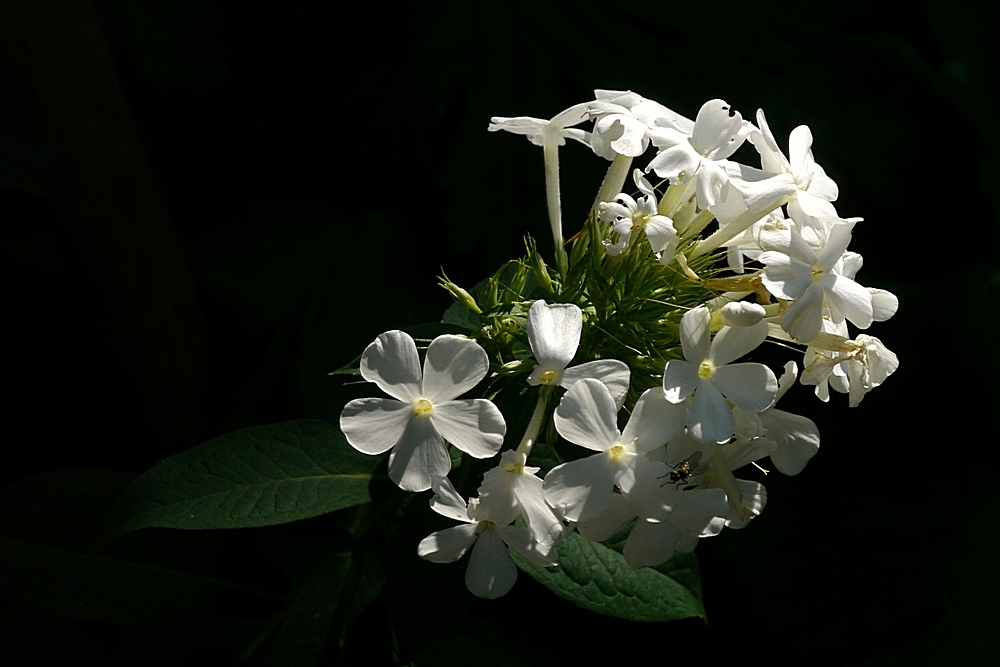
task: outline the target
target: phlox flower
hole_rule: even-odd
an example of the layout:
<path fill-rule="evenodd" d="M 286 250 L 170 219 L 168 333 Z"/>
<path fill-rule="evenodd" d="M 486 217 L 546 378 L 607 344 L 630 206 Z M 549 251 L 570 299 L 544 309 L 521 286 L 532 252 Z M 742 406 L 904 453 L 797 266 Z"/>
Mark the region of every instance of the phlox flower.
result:
<path fill-rule="evenodd" d="M 758 257 L 765 266 L 761 279 L 766 288 L 778 298 L 794 301 L 783 313 L 781 323 L 783 328 L 798 341 L 807 343 L 821 332 L 824 306 L 828 308 L 832 319 L 836 324 L 846 319 L 864 330 L 873 323 L 872 293 L 845 274 L 842 258 L 851 239 L 853 222 L 843 221 L 832 226 L 824 247 L 818 251 L 813 249 L 794 226 L 761 235 L 760 240 L 766 251 Z"/>
<path fill-rule="evenodd" d="M 476 458 L 488 458 L 499 452 L 506 430 L 505 419 L 493 403 L 485 399 L 455 400 L 475 386 L 487 375 L 489 364 L 486 352 L 474 340 L 452 335 L 443 335 L 434 339 L 427 349 L 422 372 L 415 343 L 409 335 L 401 331 L 390 331 L 380 335 L 363 353 L 360 365 L 361 375 L 393 398 L 366 398 L 353 400 L 344 407 L 340 420 L 341 429 L 352 446 L 363 453 L 376 455 L 392 449 L 388 466 L 389 477 L 405 491 L 421 491 L 431 488 L 433 479 L 447 476 L 451 465 L 445 441 Z"/>
<path fill-rule="evenodd" d="M 521 512 L 517 507 L 475 498 L 466 503 L 446 477 L 433 482 L 434 495 L 430 502 L 432 509 L 443 516 L 461 521 L 466 524 L 432 533 L 419 543 L 417 552 L 420 557 L 435 563 L 449 563 L 458 560 L 472 547 L 472 551 L 465 575 L 465 582 L 470 592 L 479 597 L 492 599 L 504 595 L 511 589 L 517 578 L 517 568 L 509 554 L 508 546 L 533 563 L 545 567 L 558 565 L 551 545 L 542 545 L 534 541 L 527 527 L 510 525 Z"/>
<path fill-rule="evenodd" d="M 523 515 L 534 538 L 539 544 L 550 545 L 566 536 L 565 526 L 545 500 L 543 492 L 543 482 L 536 474 L 540 468 L 525 465 L 526 455 L 512 450 L 502 452 L 500 465 L 484 473 L 483 483 L 478 490 L 481 501 L 499 507 L 517 508 L 518 512 Z"/>
<path fill-rule="evenodd" d="M 630 370 L 624 362 L 613 359 L 595 360 L 567 368 L 577 351 L 582 333 L 583 320 L 580 308 L 572 304 L 548 304 L 543 300 L 538 300 L 530 307 L 527 319 L 527 332 L 529 344 L 537 362 L 527 381 L 533 386 L 541 385 L 560 386 L 568 389 L 583 378 L 594 378 L 604 383 L 611 393 L 617 406 L 622 406 L 629 386 Z"/>
<path fill-rule="evenodd" d="M 650 463 L 642 454 L 664 444 L 683 429 L 683 407 L 669 403 L 658 388 L 645 391 L 637 402 L 623 432 L 617 428 L 617 408 L 607 387 L 597 380 L 586 378 L 576 383 L 566 392 L 554 414 L 554 423 L 559 434 L 568 441 L 599 453 L 588 457 L 564 463 L 552 469 L 544 478 L 543 489 L 547 502 L 570 521 L 585 521 L 603 512 L 611 501 L 615 485 L 624 492 L 630 491 L 637 478 L 654 474 Z"/>
<path fill-rule="evenodd" d="M 762 110 L 757 111 L 757 120 L 759 127 L 750 132 L 749 139 L 761 156 L 762 168 L 767 171 L 790 174 L 794 179 L 797 191 L 795 197 L 789 204 L 789 213 L 792 218 L 798 220 L 802 214 L 819 218 L 837 217 L 837 213 L 831 202 L 836 201 L 839 193 L 837 185 L 815 161 L 811 149 L 813 137 L 808 126 L 802 125 L 795 128 L 789 136 L 789 160 L 781 151 L 767 123 Z"/>
<path fill-rule="evenodd" d="M 614 256 L 619 255 L 632 245 L 634 236 L 641 231 L 646 234 L 650 247 L 663 264 L 670 261 L 678 244 L 678 235 L 670 218 L 658 213 L 656 194 L 649 182 L 642 176 L 641 170 L 635 168 L 632 177 L 643 196 L 636 199 L 625 193 L 619 193 L 614 202 L 603 202 L 598 209 L 599 217 L 604 221 L 612 224 L 612 228 L 618 235 L 617 243 L 604 242 L 608 254 Z"/>
<path fill-rule="evenodd" d="M 653 170 L 658 176 L 669 179 L 674 183 L 682 183 L 697 177 L 697 195 L 699 206 L 704 210 L 727 198 L 729 179 L 723 161 L 734 153 L 744 141 L 751 127 L 748 123 L 723 100 L 715 99 L 707 102 L 702 106 L 689 133 L 670 128 L 659 128 L 648 132 L 651 142 L 661 150 L 646 167 L 646 172 Z"/>
<path fill-rule="evenodd" d="M 680 337 L 685 359 L 668 360 L 663 373 L 663 391 L 668 401 L 682 405 L 690 395 L 691 400 L 686 419 L 687 427 L 693 437 L 703 442 L 725 442 L 735 433 L 734 413 L 727 400 L 741 410 L 750 413 L 759 412 L 771 406 L 777 391 L 777 381 L 772 371 L 761 363 L 731 363 L 759 346 L 767 338 L 768 328 L 766 321 L 744 327 L 722 327 L 713 339 L 710 335 L 710 313 L 707 307 L 698 307 L 687 312 L 681 319 Z"/>
<path fill-rule="evenodd" d="M 898 357 L 877 338 L 866 335 L 860 335 L 854 340 L 839 339 L 839 344 L 827 345 L 836 348 L 832 353 L 813 348 L 814 355 L 804 370 L 801 382 L 808 385 L 817 385 L 830 379 L 838 366 L 842 369 L 847 379 L 850 407 L 857 407 L 863 399 L 865 394 L 878 386 L 899 367 Z M 844 389 L 830 383 L 840 391 Z"/>

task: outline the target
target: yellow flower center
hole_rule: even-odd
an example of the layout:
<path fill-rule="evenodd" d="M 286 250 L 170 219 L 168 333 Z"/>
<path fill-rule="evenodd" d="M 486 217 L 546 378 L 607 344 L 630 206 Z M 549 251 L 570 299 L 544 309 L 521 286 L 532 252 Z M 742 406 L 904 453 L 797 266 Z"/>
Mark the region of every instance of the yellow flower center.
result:
<path fill-rule="evenodd" d="M 557 372 L 552 370 L 547 370 L 542 373 L 539 378 L 539 382 L 543 385 L 547 385 L 551 386 L 556 384 L 557 378 Z"/>
<path fill-rule="evenodd" d="M 643 214 L 637 213 L 632 216 L 633 226 L 634 229 L 641 229 L 650 219 L 652 215 L 647 213 Z"/>
<path fill-rule="evenodd" d="M 819 283 L 824 272 L 822 269 L 818 269 L 814 268 L 811 273 L 812 277 L 814 283 Z"/>
<path fill-rule="evenodd" d="M 699 364 L 698 369 L 698 373 L 699 377 L 703 379 L 707 379 L 711 377 L 714 372 L 714 368 L 712 364 L 708 361 L 704 361 Z"/>
<path fill-rule="evenodd" d="M 421 398 L 413 404 L 413 409 L 416 414 L 422 416 L 428 416 L 432 412 L 433 408 L 432 404 L 427 399 Z"/>
<path fill-rule="evenodd" d="M 610 457 L 614 460 L 618 459 L 624 452 L 625 450 L 624 446 L 617 444 L 611 447 L 608 452 Z"/>

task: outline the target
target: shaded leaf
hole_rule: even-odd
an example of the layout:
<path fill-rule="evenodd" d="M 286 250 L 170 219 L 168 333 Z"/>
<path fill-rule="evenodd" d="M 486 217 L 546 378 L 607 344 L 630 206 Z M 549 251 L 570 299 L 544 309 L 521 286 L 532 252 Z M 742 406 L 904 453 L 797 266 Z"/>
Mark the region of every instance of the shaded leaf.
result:
<path fill-rule="evenodd" d="M 240 430 L 204 443 L 165 460 L 142 475 L 133 483 L 121 504 L 115 534 L 148 527 L 191 529 L 241 528 L 280 524 L 312 517 L 370 501 L 369 484 L 378 477 L 373 473 L 382 459 L 364 455 L 353 449 L 337 428 L 328 423 L 315 420 L 299 420 Z"/>
<path fill-rule="evenodd" d="M 352 555 L 348 553 L 329 554 L 322 566 L 313 569 L 303 580 L 287 610 L 284 620 L 264 663 L 268 666 L 310 667 L 318 662 L 325 646 L 336 610 L 341 601 L 344 583 L 351 568 Z"/>
<path fill-rule="evenodd" d="M 587 610 L 633 621 L 667 621 L 693 617 L 706 618 L 701 596 L 697 560 L 693 554 L 675 554 L 671 560 L 656 568 L 631 568 L 620 553 L 602 544 L 589 541 L 575 533 L 557 544 L 560 567 L 544 568 L 530 563 L 516 553 L 511 552 L 518 567 L 558 595 Z"/>

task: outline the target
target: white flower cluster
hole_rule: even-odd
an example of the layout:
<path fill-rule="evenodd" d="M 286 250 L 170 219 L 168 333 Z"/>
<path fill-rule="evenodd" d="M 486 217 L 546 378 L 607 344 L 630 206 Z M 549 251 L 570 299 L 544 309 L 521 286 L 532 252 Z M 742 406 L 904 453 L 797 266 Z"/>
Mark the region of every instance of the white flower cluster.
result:
<path fill-rule="evenodd" d="M 672 353 L 654 377 L 663 382 L 638 394 L 623 429 L 618 427 L 634 371 L 622 360 L 602 358 L 575 365 L 583 331 L 594 316 L 572 303 L 531 302 L 523 324 L 534 363 L 525 380 L 539 399 L 519 447 L 502 452 L 499 465 L 485 473 L 477 497 L 465 502 L 446 477 L 452 467 L 445 442 L 477 459 L 498 455 L 507 428 L 502 414 L 489 399 L 458 399 L 490 374 L 490 355 L 473 339 L 448 334 L 432 340 L 421 366 L 414 339 L 399 330 L 382 333 L 361 355 L 360 374 L 393 398 L 354 399 L 342 410 L 341 427 L 352 447 L 372 455 L 391 450 L 388 476 L 406 491 L 433 490 L 432 509 L 462 524 L 430 535 L 419 544 L 418 555 L 433 562 L 453 562 L 472 549 L 465 582 L 475 595 L 492 598 L 507 593 L 518 573 L 507 547 L 539 566 L 557 565 L 554 545 L 575 530 L 588 540 L 603 541 L 632 525 L 622 553 L 632 567 L 655 566 L 728 527 L 740 529 L 763 510 L 767 495 L 761 483 L 736 478 L 733 472 L 767 456 L 782 474 L 797 475 L 819 449 L 819 430 L 810 419 L 774 407 L 797 379 L 798 364 L 788 361 L 780 378 L 763 363 L 739 362 L 769 338 L 806 345 L 801 381 L 827 401 L 830 389 L 849 394 L 852 407 L 896 370 L 899 361 L 878 339 L 865 335 L 849 338 L 848 322 L 861 329 L 893 316 L 898 300 L 888 291 L 862 287 L 854 280 L 862 258 L 846 249 L 858 219 L 840 219 L 833 205 L 838 188 L 812 157 L 812 135 L 804 125 L 791 132 L 789 159 L 780 151 L 761 111 L 754 126 L 720 99 L 705 103 L 694 121 L 630 92 L 597 91 L 595 101 L 574 106 L 548 121 L 531 118 L 494 118 L 489 128 L 522 134 L 544 148 L 550 216 L 560 275 L 565 276 L 569 260 L 562 245 L 557 150 L 569 136 L 613 162 L 593 212 L 608 234 L 599 247 L 609 261 L 620 261 L 644 242 L 655 265 L 675 265 L 686 280 L 722 294 L 686 309 L 675 331 L 684 357 Z M 541 478 L 527 460 L 549 414 L 561 438 L 594 453 L 557 465 Z M 703 279 L 688 262 L 724 247 L 733 277 Z M 639 197 L 620 192 L 631 163 L 652 145 L 659 151 L 644 169 L 632 173 Z M 748 138 L 760 155 L 760 169 L 729 160 Z M 660 198 L 644 172 L 669 180 L 670 186 Z M 699 235 L 715 219 L 719 229 L 702 239 Z M 550 399 L 561 395 L 553 413 L 546 410 Z M 590 132 L 574 127 L 593 120 Z"/>

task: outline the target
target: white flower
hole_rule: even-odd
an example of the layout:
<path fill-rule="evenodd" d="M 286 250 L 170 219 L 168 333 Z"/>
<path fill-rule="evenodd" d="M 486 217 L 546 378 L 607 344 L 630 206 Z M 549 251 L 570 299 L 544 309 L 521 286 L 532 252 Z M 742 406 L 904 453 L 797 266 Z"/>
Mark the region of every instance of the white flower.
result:
<path fill-rule="evenodd" d="M 647 149 L 649 142 L 648 132 L 656 129 L 669 128 L 689 135 L 695 123 L 660 104 L 629 91 L 595 90 L 596 101 L 589 104 L 591 115 L 596 118 L 590 145 L 596 154 L 612 161 L 616 154 L 636 158 Z"/>
<path fill-rule="evenodd" d="M 551 546 L 540 545 L 533 540 L 527 527 L 509 525 L 520 514 L 518 509 L 473 498 L 466 504 L 446 477 L 433 481 L 434 495 L 430 502 L 432 509 L 442 515 L 468 524 L 434 532 L 419 543 L 417 550 L 419 556 L 432 562 L 445 563 L 457 561 L 471 548 L 473 549 L 466 571 L 465 580 L 468 590 L 478 597 L 493 599 L 506 594 L 517 580 L 517 569 L 508 551 L 508 545 L 532 563 L 545 567 L 558 565 Z"/>
<path fill-rule="evenodd" d="M 822 343 L 829 351 L 825 353 L 818 347 L 812 348 L 814 355 L 804 370 L 801 382 L 808 385 L 817 385 L 832 378 L 838 366 L 846 373 L 851 408 L 858 406 L 867 392 L 877 387 L 898 368 L 899 363 L 896 355 L 885 347 L 878 338 L 866 335 L 859 335 L 855 340 L 851 341 L 839 336 L 829 336 L 830 340 L 814 340 L 812 345 L 817 346 Z M 844 390 L 840 387 L 832 384 L 839 392 Z"/>
<path fill-rule="evenodd" d="M 817 252 L 807 244 L 795 226 L 761 235 L 760 240 L 766 251 L 758 257 L 766 267 L 761 279 L 766 288 L 778 298 L 795 301 L 783 312 L 781 323 L 784 329 L 798 341 L 809 342 L 821 332 L 824 306 L 829 309 L 831 318 L 837 324 L 846 318 L 861 329 L 867 328 L 873 321 L 873 300 L 870 292 L 842 272 L 845 268 L 841 261 L 851 238 L 852 222 L 842 221 L 832 226 L 824 247 Z"/>
<path fill-rule="evenodd" d="M 588 112 L 588 102 L 570 107 L 549 120 L 540 119 L 526 116 L 516 117 L 492 117 L 488 128 L 489 132 L 503 131 L 526 136 L 534 145 L 543 146 L 548 139 L 560 146 L 565 145 L 567 137 L 589 146 L 589 132 L 571 127 L 590 119 Z"/>
<path fill-rule="evenodd" d="M 607 388 L 599 380 L 582 379 L 568 390 L 555 411 L 554 420 L 557 432 L 568 441 L 599 453 L 554 467 L 545 477 L 543 487 L 546 500 L 569 521 L 585 521 L 598 515 L 608 507 L 615 485 L 627 493 L 639 477 L 652 475 L 651 462 L 641 455 L 664 444 L 683 429 L 683 407 L 669 403 L 658 389 L 647 390 L 639 399 L 623 432 L 619 432 L 617 425 L 617 408 Z"/>
<path fill-rule="evenodd" d="M 341 412 L 340 425 L 349 443 L 363 453 L 376 455 L 392 449 L 388 467 L 389 477 L 404 490 L 421 491 L 431 488 L 433 479 L 446 476 L 451 464 L 444 440 L 476 458 L 489 458 L 499 451 L 506 429 L 503 416 L 493 403 L 485 399 L 454 400 L 475 386 L 488 374 L 489 362 L 485 351 L 474 340 L 451 335 L 434 338 L 427 350 L 422 373 L 415 342 L 403 331 L 390 331 L 380 335 L 363 353 L 360 365 L 361 375 L 394 398 L 364 398 L 350 401 Z"/>
<path fill-rule="evenodd" d="M 613 256 L 620 254 L 633 243 L 633 236 L 641 231 L 646 234 L 651 248 L 662 263 L 668 263 L 673 257 L 678 241 L 678 236 L 671 219 L 658 213 L 657 199 L 653 188 L 643 176 L 641 170 L 635 169 L 632 175 L 637 187 L 644 196 L 634 199 L 626 193 L 618 193 L 615 202 L 602 202 L 597 212 L 604 222 L 613 223 L 613 230 L 620 236 L 616 245 L 604 240 L 607 253 Z"/>
<path fill-rule="evenodd" d="M 670 128 L 662 128 L 649 131 L 648 136 L 660 151 L 647 166 L 646 171 L 654 170 L 661 177 L 670 179 L 674 183 L 685 182 L 697 176 L 697 196 L 700 208 L 706 209 L 727 198 L 728 176 L 725 167 L 721 162 L 733 154 L 743 143 L 751 126 L 723 100 L 715 99 L 707 102 L 700 109 L 690 134 Z"/>
<path fill-rule="evenodd" d="M 813 139 L 810 129 L 804 125 L 796 127 L 791 133 L 789 139 L 790 160 L 781 152 L 767 123 L 762 110 L 758 110 L 757 119 L 760 129 L 751 131 L 749 139 L 761 155 L 762 168 L 767 171 L 791 174 L 797 187 L 796 197 L 789 204 L 789 215 L 799 221 L 800 213 L 817 218 L 837 217 L 837 213 L 831 202 L 836 201 L 839 193 L 836 184 L 815 161 L 811 149 Z"/>
<path fill-rule="evenodd" d="M 808 418 L 771 407 L 758 415 L 766 439 L 775 443 L 775 449 L 769 455 L 776 468 L 785 475 L 795 475 L 802 471 L 810 459 L 817 453 L 820 446 L 820 435 L 816 424 Z M 797 364 L 793 361 L 788 361 L 785 365 L 783 374 L 780 379 L 776 402 L 780 399 L 795 382 L 797 375 Z"/>
<path fill-rule="evenodd" d="M 560 386 L 568 389 L 583 378 L 594 378 L 605 384 L 610 391 L 617 406 L 622 406 L 629 386 L 630 370 L 624 362 L 612 359 L 601 359 L 566 368 L 577 352 L 582 332 L 582 311 L 574 304 L 548 304 L 543 300 L 538 300 L 530 307 L 527 319 L 527 332 L 529 343 L 537 363 L 527 381 L 533 386 L 541 385 Z"/>
<path fill-rule="evenodd" d="M 734 435 L 735 427 L 733 412 L 726 399 L 745 413 L 761 412 L 772 404 L 777 391 L 777 380 L 770 369 L 760 363 L 731 363 L 759 346 L 767 337 L 768 327 L 765 321 L 746 327 L 724 327 L 710 340 L 710 312 L 705 306 L 690 310 L 683 316 L 680 327 L 680 334 L 685 360 L 668 360 L 663 375 L 663 389 L 668 402 L 681 404 L 693 395 L 687 414 L 687 426 L 693 437 L 706 442 L 724 442 Z"/>
<path fill-rule="evenodd" d="M 495 506 L 515 508 L 523 515 L 534 538 L 540 544 L 551 545 L 565 536 L 565 526 L 545 500 L 543 492 L 543 481 L 535 475 L 540 468 L 525 465 L 526 455 L 508 449 L 501 454 L 501 464 L 484 474 L 483 482 L 478 491 L 481 500 Z"/>

